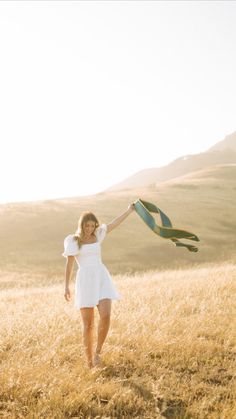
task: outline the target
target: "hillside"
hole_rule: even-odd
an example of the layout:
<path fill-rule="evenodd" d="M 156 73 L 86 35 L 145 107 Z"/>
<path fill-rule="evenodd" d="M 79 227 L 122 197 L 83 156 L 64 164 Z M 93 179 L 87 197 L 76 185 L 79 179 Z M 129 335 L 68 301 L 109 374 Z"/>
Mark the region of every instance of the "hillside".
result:
<path fill-rule="evenodd" d="M 236 326 L 234 313 L 236 309 L 236 268 L 231 263 L 187 270 L 147 271 L 141 275 L 113 277 L 123 299 L 113 303 L 110 329 L 102 351 L 102 367 L 91 372 L 86 369 L 82 339 L 82 323 L 79 313 L 74 310 L 73 304 L 64 301 L 62 284 L 42 287 L 39 279 L 38 286 L 26 290 L 14 289 L 5 289 L 2 293 L 0 308 L 1 323 L 0 350 L 1 371 L 0 378 L 0 416 L 11 419 L 26 418 L 105 418 L 182 419 L 233 419 L 236 415 L 236 383 L 235 379 L 236 343 L 235 334 Z M 98 322 L 98 313 L 95 309 L 95 327 Z M 18 283 L 24 281 L 19 273 Z"/>
<path fill-rule="evenodd" d="M 224 140 L 219 142 L 213 147 L 205 152 L 197 154 L 183 156 L 176 159 L 167 165 L 159 168 L 148 168 L 140 171 L 118 183 L 106 189 L 105 191 L 111 191 L 141 187 L 149 186 L 149 185 L 166 181 L 195 171 L 202 170 L 214 165 L 231 164 L 236 164 L 236 133 L 233 133 L 225 138 Z"/>
<path fill-rule="evenodd" d="M 218 142 L 212 147 L 207 151 L 215 151 L 230 150 L 236 152 L 236 132 L 226 136 L 223 140 Z"/>
<path fill-rule="evenodd" d="M 92 210 L 98 217 L 100 222 L 108 223 L 126 210 L 129 203 L 140 197 L 157 205 L 170 217 L 174 227 L 188 230 L 198 235 L 200 239 L 199 252 L 193 254 L 182 248 L 176 248 L 171 241 L 165 240 L 157 236 L 146 226 L 134 211 L 119 227 L 111 232 L 104 240 L 102 249 L 104 262 L 113 274 L 124 273 L 131 273 L 153 269 L 163 270 L 167 268 L 179 268 L 219 261 L 236 261 L 235 257 L 236 237 L 235 231 L 236 221 L 236 188 L 235 184 L 236 174 L 236 165 L 213 166 L 213 167 L 145 188 L 139 188 L 129 191 L 121 191 L 106 193 L 102 193 L 87 197 L 4 205 L 0 205 L 0 252 L 1 284 L 5 283 L 6 278 L 15 278 L 15 273 L 22 273 L 23 283 L 37 285 L 38 281 L 38 275 L 45 274 L 45 286 L 50 278 L 50 282 L 59 281 L 59 275 L 64 271 L 65 259 L 60 255 L 63 251 L 63 240 L 66 235 L 75 231 L 80 213 L 85 210 Z"/>

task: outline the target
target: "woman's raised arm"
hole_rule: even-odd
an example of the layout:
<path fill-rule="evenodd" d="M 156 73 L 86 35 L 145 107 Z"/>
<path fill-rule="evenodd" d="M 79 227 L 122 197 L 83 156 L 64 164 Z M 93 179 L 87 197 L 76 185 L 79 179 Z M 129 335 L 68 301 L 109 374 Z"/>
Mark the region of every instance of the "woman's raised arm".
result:
<path fill-rule="evenodd" d="M 123 213 L 121 215 L 117 217 L 109 223 L 107 223 L 107 233 L 108 233 L 118 226 L 118 225 L 126 219 L 131 212 L 133 212 L 134 208 L 134 204 L 132 203 L 133 204 L 129 204 L 128 209 Z"/>

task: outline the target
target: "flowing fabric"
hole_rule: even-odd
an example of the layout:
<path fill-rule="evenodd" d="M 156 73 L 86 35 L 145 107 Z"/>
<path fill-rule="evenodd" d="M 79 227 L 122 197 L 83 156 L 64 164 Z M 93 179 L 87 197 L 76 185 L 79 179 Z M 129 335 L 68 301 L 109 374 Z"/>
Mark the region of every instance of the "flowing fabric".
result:
<path fill-rule="evenodd" d="M 161 237 L 166 239 L 170 239 L 174 243 L 176 247 L 186 247 L 189 251 L 193 252 L 197 252 L 198 248 L 193 245 L 184 243 L 177 240 L 182 238 L 196 241 L 200 241 L 198 237 L 194 234 L 190 232 L 183 230 L 177 229 L 172 227 L 172 224 L 168 216 L 155 205 L 152 203 L 142 200 L 140 198 L 133 202 L 135 209 L 137 213 L 146 224 L 150 228 L 151 228 L 153 232 Z M 156 224 L 155 218 L 151 215 L 151 211 L 153 213 L 159 213 L 161 221 L 161 226 Z"/>

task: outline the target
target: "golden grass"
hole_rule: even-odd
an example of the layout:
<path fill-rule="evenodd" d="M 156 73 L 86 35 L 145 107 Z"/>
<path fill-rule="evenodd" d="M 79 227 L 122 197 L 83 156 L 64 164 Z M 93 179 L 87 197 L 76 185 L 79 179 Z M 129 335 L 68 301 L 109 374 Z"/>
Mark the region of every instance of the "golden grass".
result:
<path fill-rule="evenodd" d="M 231 419 L 236 417 L 236 381 L 235 371 L 236 349 L 235 323 L 236 305 L 236 268 L 233 263 L 185 270 L 180 269 L 159 272 L 155 270 L 133 275 L 119 275 L 112 277 L 122 296 L 122 300 L 113 302 L 111 325 L 102 353 L 104 368 L 92 371 L 87 370 L 82 341 L 82 325 L 80 314 L 73 306 L 73 301 L 69 303 L 63 299 L 64 279 L 60 277 L 61 284 L 40 287 L 16 288 L 9 289 L 6 282 L 0 305 L 1 322 L 0 381 L 0 416 L 6 418 L 130 418 L 210 418 Z M 99 316 L 95 310 L 97 323 Z"/>

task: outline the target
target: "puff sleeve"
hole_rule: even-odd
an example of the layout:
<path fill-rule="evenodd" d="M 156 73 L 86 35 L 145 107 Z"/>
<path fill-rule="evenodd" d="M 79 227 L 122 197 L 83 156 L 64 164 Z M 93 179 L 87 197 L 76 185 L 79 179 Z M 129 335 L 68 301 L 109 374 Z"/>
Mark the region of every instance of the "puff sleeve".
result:
<path fill-rule="evenodd" d="M 79 254 L 79 250 L 78 245 L 76 241 L 75 239 L 74 241 L 74 236 L 73 234 L 69 234 L 64 240 L 64 251 L 62 254 L 62 256 L 66 257 L 69 256 L 75 256 Z"/>
<path fill-rule="evenodd" d="M 100 242 L 101 243 L 104 239 L 106 235 L 107 231 L 107 225 L 104 223 L 102 224 L 98 227 L 96 231 L 96 235 L 98 242 Z"/>

